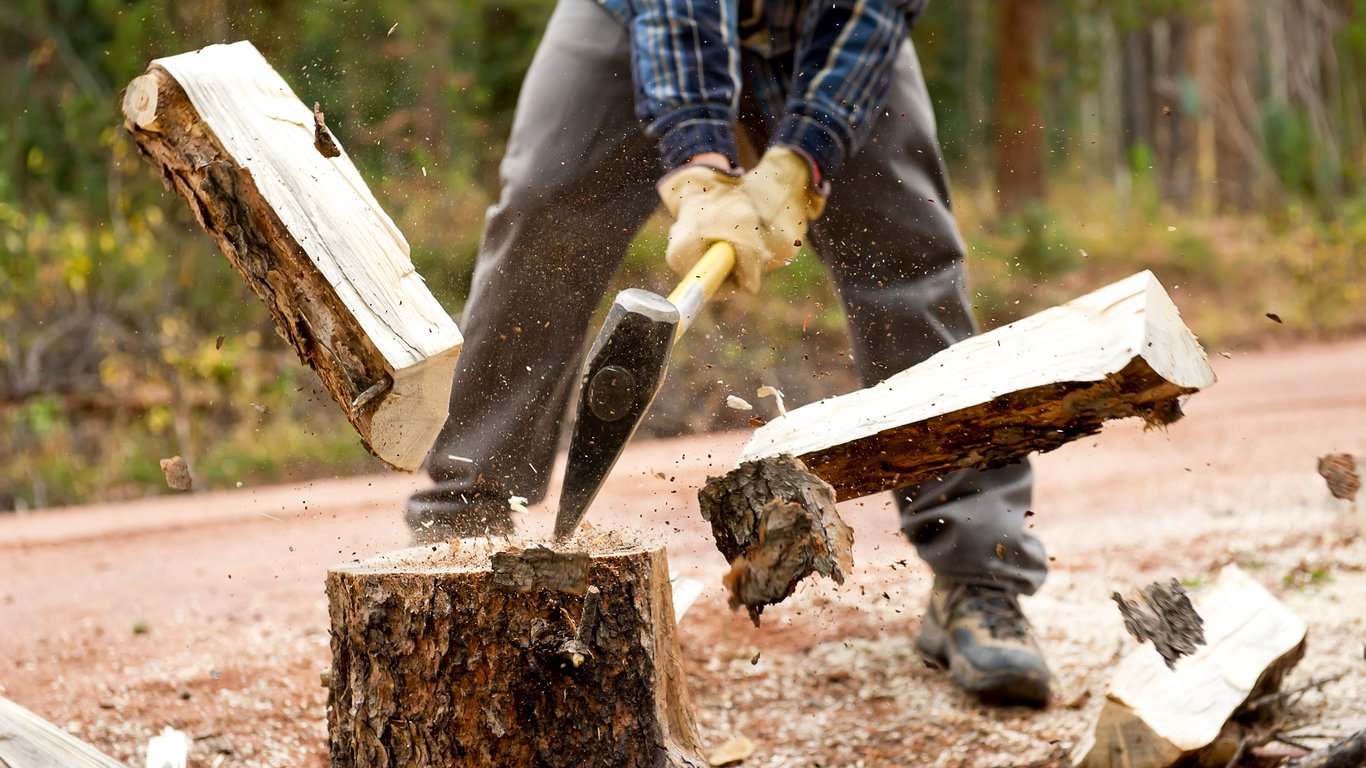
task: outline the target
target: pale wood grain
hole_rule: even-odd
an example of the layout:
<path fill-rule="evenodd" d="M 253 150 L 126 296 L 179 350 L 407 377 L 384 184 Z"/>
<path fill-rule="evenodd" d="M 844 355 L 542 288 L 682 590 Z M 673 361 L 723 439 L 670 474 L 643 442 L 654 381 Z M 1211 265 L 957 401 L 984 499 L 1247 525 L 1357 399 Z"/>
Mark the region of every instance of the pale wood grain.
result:
<path fill-rule="evenodd" d="M 875 386 L 798 408 L 757 429 L 739 461 L 743 462 L 790 453 L 801 459 L 811 472 L 832 484 L 841 500 L 899 487 L 959 468 L 999 466 L 1096 431 L 1105 420 L 1138 415 L 1157 425 L 1179 418 L 1178 398 L 1213 384 L 1216 379 L 1199 344 L 1154 276 L 1144 271 L 1068 303 L 958 343 Z"/>
<path fill-rule="evenodd" d="M 249 42 L 238 42 L 155 60 L 146 74 L 134 80 L 124 94 L 125 123 L 145 155 L 160 167 L 168 185 L 189 202 L 192 212 L 271 311 L 282 334 L 313 368 L 376 456 L 402 470 L 420 466 L 446 419 L 451 379 L 462 338 L 455 323 L 429 291 L 411 262 L 408 242 L 371 193 L 335 135 L 326 155 L 315 144 L 317 126 L 313 109 L 303 103 Z"/>
<path fill-rule="evenodd" d="M 17 768 L 128 768 L 125 764 L 109 757 L 14 702 L 0 696 L 0 766 L 13 766 Z"/>

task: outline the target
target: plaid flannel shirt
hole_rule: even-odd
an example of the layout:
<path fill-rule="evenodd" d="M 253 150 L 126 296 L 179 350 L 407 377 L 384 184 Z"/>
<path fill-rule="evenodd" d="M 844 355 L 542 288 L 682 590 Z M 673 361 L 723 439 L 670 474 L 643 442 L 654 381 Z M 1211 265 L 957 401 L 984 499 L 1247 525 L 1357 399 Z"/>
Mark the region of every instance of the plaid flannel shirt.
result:
<path fill-rule="evenodd" d="M 598 0 L 630 29 L 637 112 L 645 123 L 647 134 L 658 141 L 665 168 L 677 167 L 702 152 L 717 151 L 738 162 L 735 124 L 742 88 L 748 88 L 770 126 L 772 143 L 794 147 L 807 156 L 824 179 L 834 175 L 846 157 L 861 144 L 886 98 L 891 64 L 913 21 L 929 0 Z"/>

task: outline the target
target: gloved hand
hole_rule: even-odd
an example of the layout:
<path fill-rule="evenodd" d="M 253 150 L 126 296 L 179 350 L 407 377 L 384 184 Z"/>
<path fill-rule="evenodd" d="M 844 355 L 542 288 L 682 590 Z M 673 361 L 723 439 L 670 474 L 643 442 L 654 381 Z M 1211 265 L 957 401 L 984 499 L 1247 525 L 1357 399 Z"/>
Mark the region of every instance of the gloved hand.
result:
<path fill-rule="evenodd" d="M 761 235 L 760 218 L 749 197 L 741 192 L 741 179 L 704 165 L 683 166 L 665 175 L 656 188 L 667 209 L 676 219 L 670 228 L 666 259 L 669 266 L 680 275 L 686 275 L 711 245 L 719 241 L 729 242 L 736 251 L 736 264 L 732 275 L 743 288 L 756 293 L 766 265 L 774 260 Z"/>
<path fill-rule="evenodd" d="M 743 176 L 740 187 L 759 215 L 763 242 L 771 260 L 765 269 L 772 269 L 792 262 L 806 236 L 809 222 L 819 217 L 823 210 L 826 198 L 813 187 L 811 166 L 800 154 L 784 146 L 771 146 L 764 154 L 757 165 Z"/>

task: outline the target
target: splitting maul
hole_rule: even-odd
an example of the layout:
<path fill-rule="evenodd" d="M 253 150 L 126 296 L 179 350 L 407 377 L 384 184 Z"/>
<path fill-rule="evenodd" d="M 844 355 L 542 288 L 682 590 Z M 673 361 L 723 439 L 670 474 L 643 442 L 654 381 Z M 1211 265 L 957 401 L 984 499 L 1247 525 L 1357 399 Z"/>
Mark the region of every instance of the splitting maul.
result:
<path fill-rule="evenodd" d="M 667 298 L 643 289 L 624 289 L 616 297 L 604 323 L 591 348 L 584 367 L 574 426 L 553 535 L 557 543 L 572 535 L 652 403 L 663 382 L 674 345 L 700 313 L 703 305 L 729 276 L 735 264 L 735 252 L 729 243 L 719 242 L 710 247 L 699 262 Z"/>

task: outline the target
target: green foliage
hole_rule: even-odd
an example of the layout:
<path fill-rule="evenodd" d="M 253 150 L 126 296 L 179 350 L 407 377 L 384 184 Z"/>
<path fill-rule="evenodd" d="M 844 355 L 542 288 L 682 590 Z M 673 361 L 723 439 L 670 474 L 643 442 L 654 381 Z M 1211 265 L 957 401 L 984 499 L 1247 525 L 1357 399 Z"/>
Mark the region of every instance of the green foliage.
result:
<path fill-rule="evenodd" d="M 1077 251 L 1059 218 L 1043 205 L 1031 205 L 1008 221 L 1006 226 L 1008 231 L 1018 236 L 1019 244 L 1014 252 L 1013 269 L 1020 277 L 1033 281 L 1050 280 L 1074 269 L 1078 262 Z"/>

